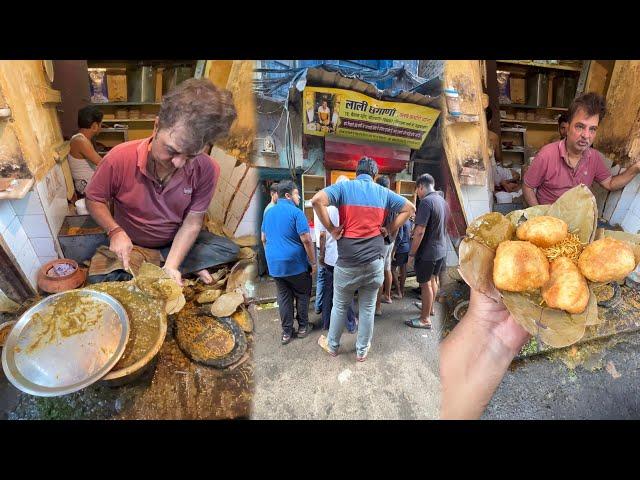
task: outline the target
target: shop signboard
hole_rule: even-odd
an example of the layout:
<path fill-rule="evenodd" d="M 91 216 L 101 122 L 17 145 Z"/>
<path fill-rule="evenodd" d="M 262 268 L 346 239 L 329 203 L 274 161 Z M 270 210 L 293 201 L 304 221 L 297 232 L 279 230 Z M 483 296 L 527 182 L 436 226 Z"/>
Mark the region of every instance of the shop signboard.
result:
<path fill-rule="evenodd" d="M 360 93 L 348 90 L 323 87 L 306 87 L 303 93 L 304 107 L 304 134 L 323 136 L 328 134 L 344 137 L 405 146 L 414 149 L 419 149 L 436 121 L 440 111 L 429 107 L 407 103 L 381 101 Z"/>

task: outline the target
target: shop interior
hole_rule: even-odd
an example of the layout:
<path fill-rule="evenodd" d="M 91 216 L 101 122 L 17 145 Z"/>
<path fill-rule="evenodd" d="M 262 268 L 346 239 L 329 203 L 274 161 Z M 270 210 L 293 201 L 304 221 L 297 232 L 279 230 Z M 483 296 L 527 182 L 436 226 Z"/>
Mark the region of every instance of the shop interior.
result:
<path fill-rule="evenodd" d="M 610 60 L 498 60 L 485 62 L 484 89 L 487 94 L 491 119 L 487 128 L 499 137 L 499 151 L 494 153 L 498 172 L 494 171 L 493 209 L 504 213 L 521 208 L 524 204 L 521 187 L 522 178 L 538 150 L 545 145 L 560 139 L 559 122 L 566 113 L 571 102 L 577 95 L 589 91 L 606 94 L 615 62 Z M 521 186 L 509 192 L 500 186 L 498 178 L 509 176 L 510 171 L 516 173 Z"/>

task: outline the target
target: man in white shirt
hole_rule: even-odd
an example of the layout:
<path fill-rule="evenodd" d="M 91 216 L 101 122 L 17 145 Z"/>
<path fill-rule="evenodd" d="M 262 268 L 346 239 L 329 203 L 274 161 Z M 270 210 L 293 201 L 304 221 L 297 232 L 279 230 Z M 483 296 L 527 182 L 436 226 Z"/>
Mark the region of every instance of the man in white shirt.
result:
<path fill-rule="evenodd" d="M 324 270 L 324 284 L 321 291 L 322 319 L 322 328 L 328 330 L 330 322 L 331 312 L 333 304 L 333 271 L 338 259 L 338 251 L 337 242 L 327 230 L 314 212 L 314 226 L 318 243 L 317 244 L 319 249 L 318 258 L 318 263 Z M 347 315 L 347 330 L 351 333 L 355 332 L 357 325 L 357 321 L 352 302 Z M 337 208 L 330 205 L 327 209 L 329 216 L 333 225 L 340 225 L 339 212 Z M 344 175 L 336 179 L 336 183 L 350 180 Z"/>
<path fill-rule="evenodd" d="M 100 133 L 103 114 L 97 106 L 89 105 L 79 110 L 78 115 L 78 125 L 79 129 L 78 133 L 72 136 L 70 140 L 70 150 L 68 156 L 68 161 L 75 188 L 80 195 L 84 195 L 85 189 L 92 177 L 97 167 L 101 163 L 102 158 L 97 152 L 93 144 L 96 136 Z"/>
<path fill-rule="evenodd" d="M 323 99 L 322 102 L 321 106 L 319 106 L 317 111 L 320 124 L 323 126 L 328 126 L 330 123 L 330 110 L 326 99 Z"/>

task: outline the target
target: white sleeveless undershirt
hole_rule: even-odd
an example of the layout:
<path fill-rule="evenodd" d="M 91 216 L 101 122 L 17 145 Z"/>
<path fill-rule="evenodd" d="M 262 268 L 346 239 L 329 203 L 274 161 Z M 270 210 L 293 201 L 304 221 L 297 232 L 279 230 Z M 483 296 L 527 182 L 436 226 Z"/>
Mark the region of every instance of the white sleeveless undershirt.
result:
<path fill-rule="evenodd" d="M 74 157 L 69 152 L 68 157 L 69 166 L 74 181 L 74 185 L 79 194 L 84 194 L 85 189 L 95 170 L 93 165 L 88 159 L 78 159 Z M 77 133 L 70 139 L 72 140 L 80 136 L 85 136 L 81 133 Z"/>

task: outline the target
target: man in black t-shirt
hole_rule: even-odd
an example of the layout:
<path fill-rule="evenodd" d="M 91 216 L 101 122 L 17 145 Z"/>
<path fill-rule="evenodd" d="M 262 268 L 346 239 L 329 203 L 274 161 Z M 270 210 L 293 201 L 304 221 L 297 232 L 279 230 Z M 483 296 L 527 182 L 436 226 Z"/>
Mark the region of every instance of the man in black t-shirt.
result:
<path fill-rule="evenodd" d="M 423 174 L 416 180 L 416 192 L 420 202 L 417 210 L 413 237 L 409 257 L 415 257 L 414 266 L 417 280 L 421 287 L 422 307 L 420 317 L 405 321 L 409 327 L 431 329 L 430 317 L 433 313 L 433 305 L 437 294 L 438 284 L 438 276 L 444 265 L 447 251 L 446 238 L 446 227 L 447 204 L 441 193 L 436 191 L 433 177 L 428 174 Z"/>

